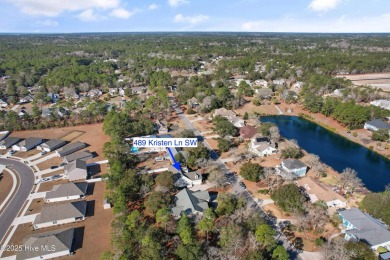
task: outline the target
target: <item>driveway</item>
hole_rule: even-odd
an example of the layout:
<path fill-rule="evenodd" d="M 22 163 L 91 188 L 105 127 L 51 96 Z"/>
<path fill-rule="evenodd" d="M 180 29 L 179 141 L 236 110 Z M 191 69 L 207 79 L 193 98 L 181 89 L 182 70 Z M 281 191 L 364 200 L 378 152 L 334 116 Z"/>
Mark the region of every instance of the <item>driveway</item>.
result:
<path fill-rule="evenodd" d="M 34 183 L 34 174 L 30 168 L 23 163 L 10 159 L 6 159 L 0 158 L 0 164 L 10 167 L 15 173 L 19 175 L 20 185 L 15 194 L 9 203 L 0 216 L 0 241 L 3 239 L 9 228 L 18 214 L 18 213 L 29 196 L 32 190 Z"/>

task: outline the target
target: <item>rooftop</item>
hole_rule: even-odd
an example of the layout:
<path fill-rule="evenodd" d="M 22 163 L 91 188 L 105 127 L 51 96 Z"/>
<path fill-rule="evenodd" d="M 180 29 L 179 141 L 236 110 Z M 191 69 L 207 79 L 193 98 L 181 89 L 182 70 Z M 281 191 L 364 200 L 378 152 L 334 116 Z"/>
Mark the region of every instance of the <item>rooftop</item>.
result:
<path fill-rule="evenodd" d="M 186 211 L 184 212 L 191 213 L 202 212 L 208 208 L 208 202 L 210 199 L 208 191 L 196 191 L 196 192 L 189 190 L 185 188 L 175 195 L 176 199 L 176 207 L 172 208 L 172 210 L 173 214 L 178 216 L 181 212 Z"/>
<path fill-rule="evenodd" d="M 50 199 L 57 198 L 66 197 L 70 196 L 85 195 L 88 185 L 88 183 L 84 182 L 80 182 L 76 183 L 68 183 L 64 184 L 54 185 L 51 191 L 47 192 L 46 195 L 45 199 Z"/>
<path fill-rule="evenodd" d="M 282 162 L 285 168 L 286 166 L 286 168 L 291 170 L 295 169 L 299 169 L 304 167 L 308 167 L 306 165 L 299 160 L 295 159 L 289 159 L 291 158 L 283 160 L 283 162 Z"/>
<path fill-rule="evenodd" d="M 317 200 L 321 200 L 326 202 L 335 200 L 337 199 L 344 202 L 347 200 L 339 194 L 337 193 L 329 187 L 326 186 L 320 183 L 315 181 L 313 178 L 309 177 L 304 177 L 302 178 L 297 180 L 297 184 L 300 186 L 305 188 L 307 194 L 311 197 L 312 196 L 309 195 L 314 194 L 317 199 Z M 311 201 L 314 202 L 316 201 Z"/>
<path fill-rule="evenodd" d="M 85 216 L 87 203 L 86 201 L 76 201 L 78 202 L 65 203 L 61 204 L 45 205 L 42 209 L 41 213 L 37 216 L 33 224 L 38 224 L 56 221 L 65 219 L 83 217 Z"/>

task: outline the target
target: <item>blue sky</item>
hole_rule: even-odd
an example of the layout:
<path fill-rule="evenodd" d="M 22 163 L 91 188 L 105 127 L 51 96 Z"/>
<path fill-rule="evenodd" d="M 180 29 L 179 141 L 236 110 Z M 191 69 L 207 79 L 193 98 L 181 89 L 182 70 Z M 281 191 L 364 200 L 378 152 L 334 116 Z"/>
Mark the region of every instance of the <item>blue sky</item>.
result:
<path fill-rule="evenodd" d="M 157 0 L 153 1 L 145 0 L 0 0 L 1 7 L 0 12 L 1 21 L 0 32 L 34 32 L 38 33 L 63 32 L 128 32 L 151 31 L 229 31 L 272 32 L 390 32 L 390 0 L 384 0 L 222 0 Z"/>

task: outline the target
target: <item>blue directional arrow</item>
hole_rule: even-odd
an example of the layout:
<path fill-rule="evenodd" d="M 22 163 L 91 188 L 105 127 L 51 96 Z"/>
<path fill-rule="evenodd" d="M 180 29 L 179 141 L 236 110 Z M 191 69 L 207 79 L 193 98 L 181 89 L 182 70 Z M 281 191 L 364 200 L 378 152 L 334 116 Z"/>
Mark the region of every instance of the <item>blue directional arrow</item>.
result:
<path fill-rule="evenodd" d="M 181 171 L 181 166 L 180 162 L 176 161 L 176 160 L 170 148 L 168 146 L 167 149 L 172 159 L 173 163 L 173 167 L 179 171 Z"/>

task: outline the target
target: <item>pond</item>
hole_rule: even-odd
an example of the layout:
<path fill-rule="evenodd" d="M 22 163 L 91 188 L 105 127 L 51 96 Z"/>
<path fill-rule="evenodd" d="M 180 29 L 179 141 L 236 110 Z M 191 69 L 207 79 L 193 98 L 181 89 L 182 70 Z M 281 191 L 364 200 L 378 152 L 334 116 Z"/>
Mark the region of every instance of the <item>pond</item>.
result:
<path fill-rule="evenodd" d="M 299 146 L 308 152 L 318 155 L 323 162 L 339 172 L 348 167 L 352 168 L 357 171 L 358 176 L 369 190 L 376 192 L 383 191 L 386 184 L 390 183 L 390 160 L 364 147 L 307 120 L 296 116 L 262 116 L 260 119 L 261 122 L 270 122 L 274 123 L 279 127 L 281 135 L 288 139 L 294 139 L 298 141 Z"/>

